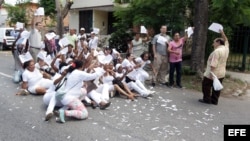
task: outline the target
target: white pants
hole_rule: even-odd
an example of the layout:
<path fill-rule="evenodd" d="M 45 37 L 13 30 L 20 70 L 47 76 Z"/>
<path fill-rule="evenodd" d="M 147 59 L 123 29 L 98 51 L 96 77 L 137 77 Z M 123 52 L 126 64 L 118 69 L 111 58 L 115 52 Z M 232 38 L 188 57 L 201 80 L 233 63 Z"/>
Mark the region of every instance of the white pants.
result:
<path fill-rule="evenodd" d="M 101 84 L 103 85 L 98 85 L 100 86 L 96 89 L 96 93 L 97 92 L 101 94 L 101 99 L 107 102 L 107 100 L 108 102 L 110 98 L 109 95 L 109 91 L 110 91 L 114 90 L 114 86 L 113 85 L 105 84 Z"/>
<path fill-rule="evenodd" d="M 148 95 L 149 94 L 147 89 L 143 86 L 143 85 L 142 83 L 142 88 L 139 86 L 140 84 L 139 85 L 135 82 L 132 81 L 128 83 L 127 84 L 129 88 L 129 89 L 134 90 L 140 94 L 142 96 Z M 139 83 L 141 83 L 140 81 Z"/>
<path fill-rule="evenodd" d="M 31 94 L 36 94 L 36 88 L 41 87 L 47 89 L 48 89 L 53 85 L 53 81 L 48 79 L 42 78 L 41 80 L 37 82 L 34 86 L 31 86 L 28 88 L 29 92 L 33 93 Z"/>
<path fill-rule="evenodd" d="M 55 97 L 56 92 L 54 91 L 55 92 L 51 91 L 53 92 L 46 92 L 44 96 L 43 97 L 43 101 L 45 105 L 48 105 L 46 112 L 46 115 L 53 112 L 55 106 L 60 107 L 62 107 L 63 106 L 60 101 L 57 101 Z"/>
<path fill-rule="evenodd" d="M 107 102 L 105 99 L 104 100 L 102 94 L 97 92 L 96 90 L 92 90 L 92 91 L 88 93 L 88 96 L 95 101 L 98 105 L 102 102 Z"/>
<path fill-rule="evenodd" d="M 138 72 L 139 76 L 138 74 L 136 79 L 141 81 L 143 84 L 145 81 L 146 80 L 149 78 L 149 74 L 144 70 L 142 69 L 137 70 L 140 72 Z"/>

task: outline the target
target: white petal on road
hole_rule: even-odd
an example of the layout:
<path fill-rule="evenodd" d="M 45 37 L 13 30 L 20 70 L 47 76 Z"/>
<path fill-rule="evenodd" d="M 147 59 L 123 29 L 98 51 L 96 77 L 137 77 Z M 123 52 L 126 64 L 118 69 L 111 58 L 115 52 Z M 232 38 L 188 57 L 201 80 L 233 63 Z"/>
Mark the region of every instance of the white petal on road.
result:
<path fill-rule="evenodd" d="M 150 130 L 156 130 L 160 127 L 155 127 Z"/>

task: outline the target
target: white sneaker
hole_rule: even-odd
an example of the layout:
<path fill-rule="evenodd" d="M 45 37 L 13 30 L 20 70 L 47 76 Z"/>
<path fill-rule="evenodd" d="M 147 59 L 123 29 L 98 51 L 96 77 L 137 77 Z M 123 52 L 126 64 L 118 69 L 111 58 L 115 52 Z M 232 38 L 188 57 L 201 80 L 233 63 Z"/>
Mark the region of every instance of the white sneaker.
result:
<path fill-rule="evenodd" d="M 156 92 L 154 91 L 148 90 L 149 95 L 150 94 L 154 94 Z"/>

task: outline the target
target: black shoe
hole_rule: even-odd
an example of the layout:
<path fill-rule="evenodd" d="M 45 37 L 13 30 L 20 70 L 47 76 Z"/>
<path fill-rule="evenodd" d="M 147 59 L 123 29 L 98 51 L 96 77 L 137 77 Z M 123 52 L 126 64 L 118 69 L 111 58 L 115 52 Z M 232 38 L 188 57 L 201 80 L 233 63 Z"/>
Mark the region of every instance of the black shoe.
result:
<path fill-rule="evenodd" d="M 169 86 L 169 83 L 167 82 L 163 82 L 165 83 L 161 83 L 159 84 Z"/>
<path fill-rule="evenodd" d="M 97 103 L 94 101 L 91 102 L 91 106 L 93 109 L 97 109 L 95 108 L 98 107 Z"/>
<path fill-rule="evenodd" d="M 50 113 L 45 116 L 45 121 L 49 121 L 53 116 L 53 113 Z"/>
<path fill-rule="evenodd" d="M 211 102 L 204 101 L 203 99 L 199 99 L 198 101 L 202 103 L 209 104 L 211 104 Z"/>
<path fill-rule="evenodd" d="M 156 83 L 155 85 L 155 82 L 152 82 L 152 86 L 155 87 Z"/>
<path fill-rule="evenodd" d="M 109 102 L 103 105 L 101 105 L 99 106 L 101 110 L 103 110 L 110 106 L 111 102 Z"/>
<path fill-rule="evenodd" d="M 211 102 L 211 104 L 216 105 L 218 105 L 218 102 Z"/>
<path fill-rule="evenodd" d="M 85 100 L 82 100 L 82 103 L 87 107 L 91 106 L 91 103 L 89 103 Z"/>
<path fill-rule="evenodd" d="M 182 85 L 177 85 L 176 87 L 181 89 L 182 87 Z"/>

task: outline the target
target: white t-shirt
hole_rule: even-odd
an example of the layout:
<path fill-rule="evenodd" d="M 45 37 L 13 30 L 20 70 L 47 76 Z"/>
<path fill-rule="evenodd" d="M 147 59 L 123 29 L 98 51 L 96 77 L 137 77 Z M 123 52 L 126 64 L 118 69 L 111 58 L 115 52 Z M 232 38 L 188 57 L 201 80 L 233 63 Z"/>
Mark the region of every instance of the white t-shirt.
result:
<path fill-rule="evenodd" d="M 89 48 L 92 49 L 96 49 L 98 46 L 98 37 L 95 36 L 94 38 L 90 38 L 89 43 Z"/>
<path fill-rule="evenodd" d="M 81 46 L 81 41 L 79 39 L 77 46 L 78 44 L 78 54 L 79 56 L 82 51 L 83 49 L 83 46 Z M 84 46 L 88 47 L 86 46 L 89 44 L 85 41 L 83 41 Z"/>
<path fill-rule="evenodd" d="M 124 74 L 125 73 L 121 73 L 115 72 L 115 77 L 117 78 L 121 78 Z M 125 79 L 123 79 L 122 82 L 125 82 Z"/>
<path fill-rule="evenodd" d="M 150 64 L 152 62 L 150 60 L 144 61 L 141 57 L 137 57 L 135 60 L 135 62 L 139 63 L 140 65 L 141 63 L 141 67 L 139 68 L 143 69 L 146 64 Z"/>
<path fill-rule="evenodd" d="M 117 59 L 119 53 L 116 49 L 112 49 L 112 55 L 113 59 Z"/>
<path fill-rule="evenodd" d="M 102 82 L 105 84 L 113 85 L 113 83 L 114 77 L 110 75 L 106 75 L 108 76 L 103 76 L 102 78 Z"/>
<path fill-rule="evenodd" d="M 78 98 L 81 97 L 81 93 L 80 91 L 83 85 L 83 81 L 86 81 L 93 80 L 98 77 L 99 77 L 104 74 L 105 71 L 102 69 L 98 69 L 100 70 L 94 73 L 88 73 L 84 71 L 78 70 L 77 69 L 72 72 L 72 73 L 67 76 L 67 78 L 65 86 L 65 91 L 67 92 L 63 99 L 61 100 L 62 104 L 66 105 L 70 103 L 74 98 Z"/>
<path fill-rule="evenodd" d="M 132 40 L 133 50 L 133 51 L 137 51 L 142 49 L 143 47 L 143 43 L 141 37 L 138 41 L 134 40 Z"/>
<path fill-rule="evenodd" d="M 123 68 L 128 68 L 129 70 L 133 70 L 126 75 L 131 78 L 131 79 L 136 78 L 137 72 L 136 68 L 135 70 L 134 68 L 136 65 L 132 62 L 126 59 L 125 58 L 121 64 Z"/>
<path fill-rule="evenodd" d="M 32 87 L 33 86 L 39 81 L 43 78 L 43 76 L 38 69 L 34 68 L 36 69 L 32 72 L 26 69 L 25 70 L 22 75 L 23 81 L 28 83 L 28 87 Z"/>

